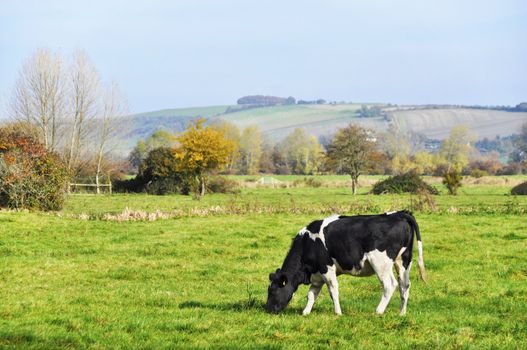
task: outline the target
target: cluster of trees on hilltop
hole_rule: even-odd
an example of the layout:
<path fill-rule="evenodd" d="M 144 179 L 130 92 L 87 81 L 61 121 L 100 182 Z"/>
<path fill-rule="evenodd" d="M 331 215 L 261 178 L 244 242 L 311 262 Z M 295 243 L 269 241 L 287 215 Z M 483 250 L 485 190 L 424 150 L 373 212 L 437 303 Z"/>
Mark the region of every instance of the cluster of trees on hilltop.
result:
<path fill-rule="evenodd" d="M 291 105 L 296 103 L 295 97 L 290 97 L 286 98 L 273 96 L 255 95 L 247 96 L 242 97 L 237 100 L 237 104 L 242 105 L 264 106 L 285 105 Z"/>
<path fill-rule="evenodd" d="M 297 101 L 294 97 L 290 96 L 286 98 L 282 97 L 273 96 L 255 95 L 251 95 L 242 97 L 237 100 L 237 104 L 246 107 L 244 108 L 251 107 L 271 106 L 280 105 L 292 105 L 297 104 L 301 105 L 312 104 L 325 104 L 328 102 L 324 99 L 308 100 L 299 100 Z"/>

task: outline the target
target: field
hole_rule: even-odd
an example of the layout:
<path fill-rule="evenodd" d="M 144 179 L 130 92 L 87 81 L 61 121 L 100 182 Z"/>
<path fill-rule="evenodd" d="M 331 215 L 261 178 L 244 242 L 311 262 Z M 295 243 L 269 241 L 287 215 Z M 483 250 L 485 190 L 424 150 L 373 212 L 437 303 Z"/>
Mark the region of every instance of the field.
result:
<path fill-rule="evenodd" d="M 115 151 L 126 156 L 139 140 L 147 138 L 154 132 L 161 129 L 173 132 L 183 131 L 190 121 L 198 117 L 204 117 L 208 119 L 223 119 L 233 123 L 242 128 L 256 124 L 270 140 L 277 141 L 281 140 L 296 128 L 304 128 L 307 133 L 318 137 L 331 135 L 339 128 L 345 127 L 351 122 L 379 131 L 385 131 L 388 127 L 388 120 L 383 117 L 365 118 L 357 118 L 358 112 L 363 103 L 345 104 L 305 105 L 272 106 L 248 109 L 232 113 L 226 113 L 228 106 L 212 106 L 161 110 L 132 115 L 123 120 L 122 125 L 128 125 L 125 131 L 118 135 L 119 141 Z M 467 125 L 471 133 L 478 139 L 486 137 L 493 139 L 496 135 L 507 136 L 519 132 L 522 124 L 527 121 L 527 113 L 459 108 L 425 109 L 407 109 L 404 105 L 400 108 L 388 107 L 387 110 L 401 130 L 420 132 L 433 139 L 443 139 L 448 136 L 452 127 L 459 125 Z M 374 104 L 366 103 L 369 107 Z"/>
<path fill-rule="evenodd" d="M 527 198 L 508 195 L 512 183 L 527 179 L 523 176 L 467 183 L 457 197 L 442 194 L 435 197 L 435 206 L 420 206 L 422 199 L 409 195 L 371 196 L 364 187 L 357 196 L 350 196 L 350 189 L 337 186 L 342 177 L 320 177 L 321 188 L 303 187 L 299 177 L 281 177 L 291 187 L 277 188 L 244 187 L 239 195 L 215 194 L 198 201 L 182 196 L 115 195 L 111 196 L 73 195 L 60 213 L 0 212 L 0 348 L 59 349 L 83 348 L 100 349 L 307 349 L 330 348 L 379 349 L 384 348 L 527 349 Z M 325 287 L 309 317 L 301 316 L 308 287 L 301 286 L 284 314 L 271 315 L 263 312 L 269 273 L 280 266 L 294 234 L 309 222 L 335 211 L 350 213 L 380 212 L 404 208 L 413 209 L 422 233 L 428 276 L 427 285 L 417 279 L 417 269 L 412 270 L 412 284 L 408 313 L 404 318 L 398 315 L 398 291 L 383 316 L 376 316 L 374 311 L 380 297 L 380 285 L 375 277 L 363 278 L 340 276 L 340 297 L 344 315 L 339 317 L 332 314 L 332 303 Z M 150 220 L 136 220 L 146 213 L 151 213 Z M 239 177 L 240 181 L 254 182 L 252 178 Z M 377 179 L 364 178 L 365 185 Z"/>

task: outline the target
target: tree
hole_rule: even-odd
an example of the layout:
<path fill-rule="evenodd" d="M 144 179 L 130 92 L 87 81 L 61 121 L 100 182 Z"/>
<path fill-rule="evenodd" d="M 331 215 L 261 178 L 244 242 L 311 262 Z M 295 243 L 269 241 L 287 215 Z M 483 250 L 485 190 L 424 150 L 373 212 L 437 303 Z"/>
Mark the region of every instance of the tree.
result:
<path fill-rule="evenodd" d="M 261 157 L 262 151 L 262 142 L 263 138 L 260 130 L 258 126 L 249 126 L 244 129 L 241 135 L 240 142 L 240 153 L 241 157 L 240 162 L 240 169 L 243 174 L 256 174 L 259 169 L 259 162 Z"/>
<path fill-rule="evenodd" d="M 175 153 L 181 167 L 180 171 L 185 172 L 190 178 L 194 179 L 197 186 L 195 193 L 200 197 L 205 196 L 207 178 L 210 173 L 219 170 L 228 163 L 229 158 L 235 146 L 231 140 L 228 140 L 222 132 L 204 124 L 205 119 L 198 119 L 185 130 L 178 138 L 180 146 L 175 149 Z"/>
<path fill-rule="evenodd" d="M 345 173 L 351 176 L 352 182 L 352 193 L 356 194 L 358 183 L 358 179 L 369 160 L 370 155 L 374 148 L 374 143 L 368 130 L 356 125 L 350 124 L 349 126 L 338 130 L 331 143 L 328 147 L 327 158 L 327 162 L 329 167 L 341 173 Z"/>
<path fill-rule="evenodd" d="M 210 126 L 223 133 L 226 138 L 227 139 L 233 142 L 234 146 L 232 152 L 229 156 L 228 162 L 226 166 L 226 172 L 231 174 L 236 172 L 238 163 L 240 158 L 240 142 L 241 136 L 239 128 L 234 124 L 223 120 L 219 122 L 212 123 Z"/>
<path fill-rule="evenodd" d="M 101 118 L 95 121 L 96 125 L 94 127 L 96 132 L 95 139 L 97 151 L 96 156 L 96 167 L 95 180 L 97 193 L 99 193 L 99 183 L 102 172 L 103 159 L 107 152 L 112 133 L 114 133 L 119 125 L 118 120 L 128 113 L 126 103 L 116 84 L 112 83 L 107 89 L 104 99 L 103 112 L 102 110 Z"/>
<path fill-rule="evenodd" d="M 134 148 L 130 153 L 128 159 L 132 166 L 138 170 L 141 164 L 147 156 L 149 152 L 160 147 L 171 148 L 177 145 L 177 137 L 173 134 L 167 131 L 163 130 L 156 131 L 145 140 L 139 140 Z"/>
<path fill-rule="evenodd" d="M 461 125 L 452 128 L 449 138 L 445 139 L 442 144 L 439 153 L 441 160 L 446 165 L 446 172 L 454 170 L 460 173 L 464 166 L 468 164 L 468 156 L 470 149 L 470 140 L 468 134 L 468 127 Z"/>
<path fill-rule="evenodd" d="M 318 170 L 323 156 L 323 151 L 322 147 L 314 136 L 308 136 L 303 128 L 296 128 L 293 132 L 286 137 L 282 142 L 282 147 L 285 153 L 289 168 L 290 168 L 293 174 L 312 174 Z"/>
<path fill-rule="evenodd" d="M 520 162 L 527 160 L 527 122 L 523 123 L 520 134 L 518 138 L 515 142 L 514 145 L 516 149 L 513 153 L 511 159 L 512 157 L 513 161 Z"/>
<path fill-rule="evenodd" d="M 42 49 L 37 51 L 24 63 L 14 87 L 13 95 L 9 107 L 11 116 L 14 120 L 34 124 L 39 130 L 39 138 L 47 150 L 53 151 L 57 149 L 60 128 L 65 115 L 65 83 L 62 60 L 60 56 L 48 50 Z"/>
<path fill-rule="evenodd" d="M 101 133 L 100 127 L 107 128 L 109 123 L 100 121 L 108 120 L 107 100 L 103 89 L 101 89 L 100 78 L 95 66 L 84 52 L 78 52 L 74 55 L 69 64 L 64 64 L 61 56 L 45 49 L 41 49 L 35 52 L 25 63 L 22 67 L 15 85 L 9 108 L 11 116 L 14 120 L 31 123 L 39 129 L 39 140 L 48 151 L 54 152 L 62 156 L 70 175 L 86 174 L 90 170 L 90 179 L 95 174 L 96 181 L 100 174 L 101 164 L 101 143 L 103 152 L 108 149 L 107 145 L 110 138 L 114 137 L 115 133 L 110 131 Z M 102 135 L 105 141 L 100 143 Z"/>
<path fill-rule="evenodd" d="M 172 133 L 165 130 L 159 130 L 154 132 L 151 136 L 146 139 L 147 150 L 150 151 L 157 148 L 162 147 L 174 147 L 177 143 L 177 136 Z"/>
<path fill-rule="evenodd" d="M 420 151 L 415 153 L 413 157 L 413 167 L 417 174 L 424 174 L 429 175 L 433 173 L 434 165 L 435 167 L 434 160 L 434 156 L 428 152 L 424 151 Z"/>
<path fill-rule="evenodd" d="M 148 153 L 148 151 L 146 143 L 144 140 L 139 140 L 135 147 L 134 148 L 131 152 L 128 158 L 128 160 L 132 166 L 133 168 L 138 169 L 143 161 L 146 157 Z"/>
<path fill-rule="evenodd" d="M 67 123 L 69 127 L 70 140 L 68 145 L 69 149 L 66 160 L 67 166 L 70 172 L 74 171 L 78 164 L 82 149 L 86 143 L 85 139 L 89 134 L 91 123 L 101 111 L 100 108 L 100 79 L 95 67 L 84 52 L 77 52 L 74 57 L 73 63 L 70 68 L 68 81 L 70 85 L 70 93 L 64 96 L 68 99 L 70 113 L 71 115 Z M 103 106 L 102 113 L 107 112 L 103 109 L 107 106 Z"/>

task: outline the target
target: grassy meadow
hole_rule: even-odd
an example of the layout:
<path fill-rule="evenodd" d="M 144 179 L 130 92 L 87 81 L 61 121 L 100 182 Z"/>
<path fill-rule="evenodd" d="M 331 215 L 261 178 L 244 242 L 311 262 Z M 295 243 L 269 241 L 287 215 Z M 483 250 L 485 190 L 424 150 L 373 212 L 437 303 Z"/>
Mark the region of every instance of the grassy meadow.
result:
<path fill-rule="evenodd" d="M 527 349 L 527 197 L 508 195 L 512 184 L 527 180 L 524 176 L 468 180 L 458 196 L 438 195 L 431 200 L 409 195 L 367 195 L 368 185 L 379 178 L 365 176 L 359 195 L 351 196 L 349 188 L 343 187 L 346 177 L 318 177 L 320 187 L 303 186 L 303 177 L 278 177 L 285 185 L 272 188 L 254 186 L 254 177 L 236 177 L 244 186 L 239 194 L 212 194 L 197 202 L 185 196 L 112 195 L 72 195 L 63 211 L 55 213 L 0 212 L 0 349 L 70 349 L 75 348 L 108 349 L 317 349 L 331 348 L 378 349 L 386 348 Z M 413 270 L 408 314 L 404 317 L 398 316 L 399 298 L 397 290 L 384 316 L 373 314 L 382 293 L 377 278 L 340 277 L 340 298 L 344 316 L 333 315 L 332 302 L 325 287 L 310 316 L 302 317 L 308 286 L 301 286 L 286 311 L 279 315 L 269 315 L 261 308 L 266 298 L 268 274 L 280 266 L 295 233 L 312 220 L 336 212 L 349 214 L 374 213 L 405 208 L 413 210 L 421 229 L 428 276 L 427 285 L 417 279 L 417 269 Z M 142 220 L 141 212 L 155 214 Z M 428 179 L 437 186 L 442 187 L 435 179 Z"/>

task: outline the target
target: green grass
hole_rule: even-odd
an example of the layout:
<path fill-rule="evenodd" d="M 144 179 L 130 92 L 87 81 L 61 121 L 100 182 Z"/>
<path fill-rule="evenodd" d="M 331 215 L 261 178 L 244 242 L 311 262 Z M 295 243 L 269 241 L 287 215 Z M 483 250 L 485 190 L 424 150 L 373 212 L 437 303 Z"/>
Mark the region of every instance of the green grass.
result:
<path fill-rule="evenodd" d="M 309 317 L 301 317 L 308 286 L 301 286 L 286 311 L 280 315 L 267 315 L 261 307 L 266 297 L 267 275 L 281 264 L 293 236 L 302 226 L 319 216 L 308 213 L 298 213 L 192 216 L 148 222 L 123 222 L 75 219 L 71 214 L 117 212 L 126 207 L 149 211 L 199 207 L 226 206 L 236 203 L 308 208 L 312 205 L 324 206 L 333 203 L 366 202 L 380 210 L 401 206 L 411 200 L 411 196 L 351 196 L 347 188 L 244 189 L 241 195 L 211 195 L 198 202 L 183 196 L 116 195 L 112 196 L 72 196 L 62 214 L 0 212 L 0 348 L 65 349 L 77 348 L 200 349 L 249 349 L 384 348 L 521 349 L 527 347 L 527 302 L 525 288 L 527 284 L 527 222 L 525 215 L 497 214 L 483 211 L 465 215 L 445 212 L 416 214 L 422 232 L 429 284 L 418 281 L 415 269 L 407 317 L 398 317 L 398 294 L 394 295 L 385 315 L 376 317 L 374 311 L 380 297 L 380 287 L 376 278 L 340 277 L 343 317 L 333 315 L 331 301 L 325 287 Z M 437 196 L 438 207 L 478 207 L 527 206 L 527 198 L 506 196 L 507 187 L 472 186 L 459 196 Z"/>

